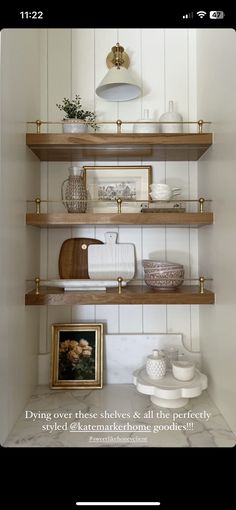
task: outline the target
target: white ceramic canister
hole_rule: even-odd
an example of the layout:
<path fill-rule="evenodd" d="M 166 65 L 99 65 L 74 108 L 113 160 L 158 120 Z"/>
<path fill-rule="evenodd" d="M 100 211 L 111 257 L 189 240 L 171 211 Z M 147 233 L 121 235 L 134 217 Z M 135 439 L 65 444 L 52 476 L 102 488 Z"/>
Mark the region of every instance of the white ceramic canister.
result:
<path fill-rule="evenodd" d="M 172 364 L 172 368 L 173 376 L 178 380 L 184 381 L 188 381 L 192 379 L 194 376 L 195 371 L 195 367 L 193 363 L 189 361 L 183 361 L 185 360 L 181 361 L 173 361 Z"/>
<path fill-rule="evenodd" d="M 154 123 L 151 123 L 152 120 L 155 120 L 149 117 L 149 109 L 144 109 L 143 115 L 141 119 L 139 119 L 138 123 L 133 125 L 133 132 L 136 133 L 157 133 L 159 130 L 159 125 Z"/>
<path fill-rule="evenodd" d="M 147 356 L 146 367 L 146 369 L 147 373 L 150 378 L 150 379 L 157 380 L 163 378 L 166 372 L 166 362 L 164 357 L 159 350 L 154 349 L 152 352 L 154 354 Z"/>
<path fill-rule="evenodd" d="M 160 124 L 160 131 L 164 133 L 181 133 L 183 130 L 183 125 L 181 124 L 176 124 L 173 122 L 182 122 L 183 120 L 182 116 L 178 113 L 174 111 L 174 103 L 173 101 L 169 101 L 169 111 L 160 116 L 159 122 L 170 122 L 170 124 Z"/>

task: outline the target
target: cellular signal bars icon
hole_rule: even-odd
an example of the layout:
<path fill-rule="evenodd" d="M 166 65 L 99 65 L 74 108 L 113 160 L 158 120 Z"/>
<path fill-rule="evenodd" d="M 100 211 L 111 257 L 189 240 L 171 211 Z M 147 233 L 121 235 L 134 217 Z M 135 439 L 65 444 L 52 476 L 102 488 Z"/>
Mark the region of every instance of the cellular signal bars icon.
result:
<path fill-rule="evenodd" d="M 189 13 L 182 16 L 184 20 L 185 19 L 193 19 L 194 15 L 194 13 L 192 12 Z"/>

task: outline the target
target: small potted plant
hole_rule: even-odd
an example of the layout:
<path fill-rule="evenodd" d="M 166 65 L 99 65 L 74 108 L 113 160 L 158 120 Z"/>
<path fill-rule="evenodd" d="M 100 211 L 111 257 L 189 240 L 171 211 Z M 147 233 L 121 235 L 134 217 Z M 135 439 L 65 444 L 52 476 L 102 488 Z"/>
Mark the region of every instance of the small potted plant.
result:
<path fill-rule="evenodd" d="M 59 109 L 65 113 L 63 120 L 63 131 L 66 133 L 71 132 L 69 133 L 82 132 L 87 132 L 89 124 L 93 129 L 96 129 L 95 117 L 95 113 L 82 109 L 81 98 L 79 95 L 75 95 L 75 99 L 69 100 L 71 99 L 65 98 L 63 99 L 62 104 L 55 104 Z"/>

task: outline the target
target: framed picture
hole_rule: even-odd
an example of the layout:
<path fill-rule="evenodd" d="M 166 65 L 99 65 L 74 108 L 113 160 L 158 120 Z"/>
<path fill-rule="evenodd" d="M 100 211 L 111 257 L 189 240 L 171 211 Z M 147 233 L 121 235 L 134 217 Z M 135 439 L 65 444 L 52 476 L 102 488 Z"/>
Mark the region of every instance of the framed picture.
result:
<path fill-rule="evenodd" d="M 102 388 L 103 382 L 103 324 L 83 324 L 52 324 L 52 348 L 51 389 L 93 389 Z"/>
<path fill-rule="evenodd" d="M 88 193 L 88 210 L 91 212 L 118 212 L 116 199 L 122 198 L 122 205 L 121 212 L 139 212 L 141 208 L 141 202 L 149 199 L 150 185 L 152 181 L 152 166 L 84 166 L 85 174 L 85 182 Z"/>

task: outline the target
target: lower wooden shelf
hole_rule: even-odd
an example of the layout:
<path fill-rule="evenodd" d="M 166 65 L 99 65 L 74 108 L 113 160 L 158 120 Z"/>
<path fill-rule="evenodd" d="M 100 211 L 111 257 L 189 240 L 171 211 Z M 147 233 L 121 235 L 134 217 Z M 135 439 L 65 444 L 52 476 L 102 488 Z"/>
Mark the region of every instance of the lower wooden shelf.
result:
<path fill-rule="evenodd" d="M 163 212 L 159 213 L 96 213 L 42 213 L 38 214 L 34 213 L 26 213 L 26 224 L 43 228 L 51 227 L 58 227 L 62 228 L 80 225 L 133 225 L 131 226 L 146 225 L 150 226 L 153 225 L 188 226 L 198 227 L 213 224 L 213 212 L 207 212 L 199 213 L 194 212 L 186 213 L 168 213 Z"/>
<path fill-rule="evenodd" d="M 119 295 L 118 288 L 111 288 L 104 291 L 96 291 L 64 292 L 64 289 L 53 287 L 40 287 L 40 291 L 37 295 L 34 289 L 25 295 L 25 305 L 68 305 L 91 304 L 101 304 L 105 305 L 112 304 L 185 304 L 214 304 L 215 300 L 214 293 L 208 290 L 204 290 L 204 293 L 200 293 L 199 286 L 183 286 L 174 291 L 156 291 L 144 285 L 142 286 L 126 286 Z"/>

